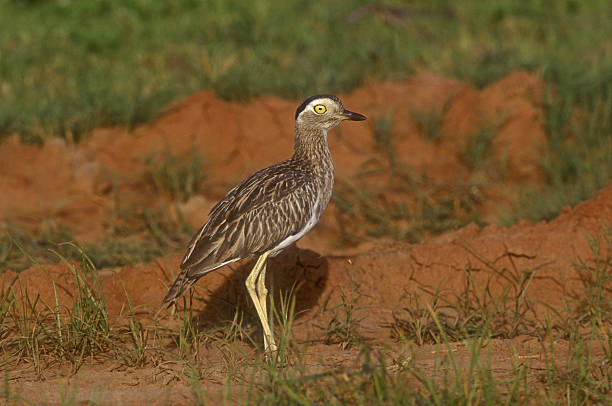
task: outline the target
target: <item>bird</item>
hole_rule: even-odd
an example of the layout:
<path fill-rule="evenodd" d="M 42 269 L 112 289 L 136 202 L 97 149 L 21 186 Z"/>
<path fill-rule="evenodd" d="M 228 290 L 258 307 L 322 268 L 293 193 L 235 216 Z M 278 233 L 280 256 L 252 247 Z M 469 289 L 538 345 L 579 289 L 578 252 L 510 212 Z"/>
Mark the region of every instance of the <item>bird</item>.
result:
<path fill-rule="evenodd" d="M 212 208 L 206 221 L 189 243 L 180 265 L 180 271 L 163 300 L 169 307 L 203 276 L 221 267 L 243 259 L 257 257 L 255 264 L 245 281 L 246 288 L 262 325 L 265 354 L 276 354 L 277 348 L 267 315 L 266 260 L 275 256 L 309 232 L 318 221 L 331 199 L 334 180 L 334 167 L 327 140 L 327 132 L 345 120 L 360 121 L 368 119 L 364 115 L 346 110 L 338 97 L 330 94 L 319 94 L 308 97 L 300 104 L 295 113 L 294 136 L 294 152 L 290 158 L 254 173 L 234 187 Z"/>

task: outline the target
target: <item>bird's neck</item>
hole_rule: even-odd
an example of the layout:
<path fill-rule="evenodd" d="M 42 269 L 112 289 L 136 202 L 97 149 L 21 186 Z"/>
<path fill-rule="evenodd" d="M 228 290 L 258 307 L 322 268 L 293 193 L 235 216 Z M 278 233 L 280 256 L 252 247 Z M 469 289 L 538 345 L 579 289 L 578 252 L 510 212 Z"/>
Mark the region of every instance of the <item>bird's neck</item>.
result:
<path fill-rule="evenodd" d="M 304 127 L 296 124 L 295 129 L 295 140 L 293 160 L 312 164 L 316 167 L 327 167 L 333 170 L 333 164 L 327 142 L 327 131 L 319 128 L 314 128 Z"/>

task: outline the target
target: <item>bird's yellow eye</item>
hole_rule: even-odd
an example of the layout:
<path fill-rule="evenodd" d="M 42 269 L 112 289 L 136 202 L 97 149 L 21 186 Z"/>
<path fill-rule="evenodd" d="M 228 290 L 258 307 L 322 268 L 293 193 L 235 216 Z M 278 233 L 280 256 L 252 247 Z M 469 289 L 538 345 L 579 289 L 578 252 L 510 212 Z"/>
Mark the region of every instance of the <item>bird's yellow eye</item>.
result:
<path fill-rule="evenodd" d="M 324 105 L 316 105 L 315 107 L 314 105 L 314 110 L 317 114 L 321 114 L 325 113 L 327 109 L 326 108 Z"/>

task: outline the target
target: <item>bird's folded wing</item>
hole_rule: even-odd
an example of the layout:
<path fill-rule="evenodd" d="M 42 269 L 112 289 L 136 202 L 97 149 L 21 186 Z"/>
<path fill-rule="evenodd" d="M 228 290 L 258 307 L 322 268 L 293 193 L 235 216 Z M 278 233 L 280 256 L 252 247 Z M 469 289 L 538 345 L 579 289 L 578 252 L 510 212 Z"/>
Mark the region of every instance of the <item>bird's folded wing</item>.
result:
<path fill-rule="evenodd" d="M 205 273 L 214 269 L 222 264 L 268 251 L 289 236 L 297 234 L 306 224 L 311 216 L 314 200 L 311 195 L 315 193 L 314 186 L 309 179 L 300 179 L 299 175 L 285 169 L 275 169 L 279 164 L 256 173 L 231 190 L 211 211 L 209 219 L 191 241 L 181 264 L 181 269 L 190 269 L 190 272 Z"/>

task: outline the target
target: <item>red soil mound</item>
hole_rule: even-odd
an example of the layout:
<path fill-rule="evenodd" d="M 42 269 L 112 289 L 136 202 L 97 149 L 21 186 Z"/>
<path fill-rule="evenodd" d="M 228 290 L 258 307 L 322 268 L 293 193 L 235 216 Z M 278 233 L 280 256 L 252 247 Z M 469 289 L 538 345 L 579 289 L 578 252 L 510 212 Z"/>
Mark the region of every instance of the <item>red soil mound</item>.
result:
<path fill-rule="evenodd" d="M 150 207 L 167 197 L 159 196 L 144 182 L 147 159 L 171 152 L 182 158 L 193 150 L 200 152 L 205 160 L 206 182 L 203 199 L 199 197 L 183 206 L 187 220 L 197 228 L 205 218 L 208 210 L 233 184 L 254 171 L 288 157 L 292 151 L 293 112 L 298 102 L 269 97 L 255 100 L 247 104 L 228 103 L 209 92 L 200 92 L 170 108 L 164 116 L 155 122 L 130 131 L 114 128 L 96 130 L 92 136 L 77 145 L 67 145 L 59 139 L 49 139 L 42 148 L 20 144 L 16 137 L 0 144 L 0 186 L 4 192 L 0 199 L 0 221 L 10 220 L 34 228 L 46 219 L 71 227 L 79 242 L 98 241 L 112 225 L 108 220 L 117 197 L 126 202 Z M 380 121 L 391 120 L 391 143 L 398 165 L 418 175 L 425 181 L 453 183 L 473 176 L 464 154 L 470 139 L 489 129 L 494 132 L 490 151 L 479 164 L 486 170 L 477 176 L 487 178 L 488 169 L 504 167 L 503 188 L 489 187 L 480 191 L 487 197 L 481 204 L 485 219 L 492 220 L 502 206 L 507 207 L 514 186 L 539 180 L 538 161 L 545 139 L 541 124 L 543 83 L 535 76 L 518 71 L 480 91 L 468 85 L 423 72 L 407 81 L 372 85 L 341 97 L 347 107 L 368 115 L 370 120 L 361 124 L 347 123 L 336 130 L 329 138 L 339 186 L 348 181 L 374 195 L 383 194 L 398 201 L 414 200 L 413 194 L 395 189 L 388 183 L 389 162 L 374 135 Z M 316 242 L 322 240 L 337 240 L 338 230 L 333 203 L 328 214 L 304 243 L 322 253 L 333 251 L 334 241 Z M 434 140 L 427 133 L 427 121 L 431 124 L 440 137 Z"/>

